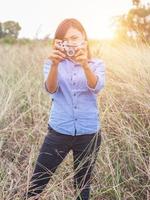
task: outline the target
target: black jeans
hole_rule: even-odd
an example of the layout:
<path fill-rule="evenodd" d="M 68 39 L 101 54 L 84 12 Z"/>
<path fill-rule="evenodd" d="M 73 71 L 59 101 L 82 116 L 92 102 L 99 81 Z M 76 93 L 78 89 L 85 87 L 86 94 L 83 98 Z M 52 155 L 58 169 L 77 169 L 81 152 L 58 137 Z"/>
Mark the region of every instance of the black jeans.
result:
<path fill-rule="evenodd" d="M 41 193 L 49 181 L 52 175 L 71 149 L 73 152 L 74 174 L 74 187 L 76 192 L 78 189 L 78 196 L 76 200 L 89 200 L 90 191 L 91 177 L 91 173 L 93 169 L 97 156 L 101 142 L 101 129 L 99 132 L 90 134 L 71 136 L 73 135 L 66 135 L 55 131 L 52 127 L 48 126 L 48 130 L 47 134 L 44 139 L 44 141 L 40 149 L 40 152 L 36 162 L 33 174 L 30 181 L 30 185 L 27 193 L 24 194 L 24 200 L 32 196 L 36 196 L 36 195 Z"/>

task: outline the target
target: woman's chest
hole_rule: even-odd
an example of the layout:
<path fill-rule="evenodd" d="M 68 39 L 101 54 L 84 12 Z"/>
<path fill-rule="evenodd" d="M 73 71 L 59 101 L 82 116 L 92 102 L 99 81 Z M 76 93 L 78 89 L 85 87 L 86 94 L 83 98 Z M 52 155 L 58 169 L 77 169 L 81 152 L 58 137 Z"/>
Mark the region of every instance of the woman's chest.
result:
<path fill-rule="evenodd" d="M 78 65 L 70 64 L 63 64 L 63 63 L 59 66 L 58 71 L 58 78 L 60 86 L 66 86 L 76 89 L 87 90 L 87 76 L 82 66 Z M 92 67 L 89 64 L 90 69 L 93 71 Z"/>

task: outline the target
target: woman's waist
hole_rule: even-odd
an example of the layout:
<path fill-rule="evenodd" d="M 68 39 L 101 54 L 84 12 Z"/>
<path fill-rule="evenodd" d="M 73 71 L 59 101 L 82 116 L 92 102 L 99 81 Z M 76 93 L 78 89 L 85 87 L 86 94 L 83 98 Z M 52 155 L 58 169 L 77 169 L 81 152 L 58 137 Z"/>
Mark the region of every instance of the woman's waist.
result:
<path fill-rule="evenodd" d="M 92 111 L 88 110 L 90 111 L 75 110 L 71 109 L 73 110 L 58 110 L 52 109 L 54 110 L 51 110 L 49 115 L 50 115 L 51 118 L 55 118 L 53 117 L 57 118 L 66 119 L 66 118 L 71 120 L 77 117 L 79 118 L 77 119 L 94 119 L 100 116 L 100 114 L 98 110 L 97 109 L 93 111 L 92 109 Z"/>
<path fill-rule="evenodd" d="M 91 105 L 87 103 L 89 105 L 84 106 L 86 105 L 80 104 L 75 103 L 71 105 L 68 105 L 62 104 L 58 105 L 56 104 L 51 106 L 51 107 L 50 111 L 55 113 L 58 114 L 56 113 L 60 114 L 63 113 L 61 114 L 67 113 L 65 114 L 72 113 L 76 113 L 76 112 L 80 114 L 94 114 L 99 112 L 98 106 L 96 105 Z"/>

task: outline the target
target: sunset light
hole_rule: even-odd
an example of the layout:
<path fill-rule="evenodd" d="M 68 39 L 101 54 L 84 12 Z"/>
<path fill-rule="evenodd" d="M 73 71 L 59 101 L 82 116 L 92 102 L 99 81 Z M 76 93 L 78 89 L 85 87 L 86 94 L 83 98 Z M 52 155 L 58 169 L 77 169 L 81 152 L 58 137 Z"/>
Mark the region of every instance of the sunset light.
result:
<path fill-rule="evenodd" d="M 90 1 L 82 0 L 84 1 L 76 0 L 77 1 L 69 0 L 61 1 L 57 0 L 53 1 L 52 0 L 38 1 L 34 0 L 30 1 L 29 0 L 23 1 L 16 0 L 12 1 L 7 0 L 2 2 L 0 9 L 0 21 L 13 20 L 19 22 L 22 28 L 20 32 L 19 37 L 42 38 L 49 34 L 52 37 L 58 24 L 65 18 L 69 18 L 71 17 L 76 18 L 82 22 L 86 29 L 88 34 L 89 38 L 95 38 L 99 39 L 104 38 L 113 38 L 113 29 L 111 19 L 114 16 L 124 13 L 131 7 L 132 3 L 130 0 L 123 0 L 119 1 L 109 0 L 102 1 L 96 0 L 88 0 Z"/>

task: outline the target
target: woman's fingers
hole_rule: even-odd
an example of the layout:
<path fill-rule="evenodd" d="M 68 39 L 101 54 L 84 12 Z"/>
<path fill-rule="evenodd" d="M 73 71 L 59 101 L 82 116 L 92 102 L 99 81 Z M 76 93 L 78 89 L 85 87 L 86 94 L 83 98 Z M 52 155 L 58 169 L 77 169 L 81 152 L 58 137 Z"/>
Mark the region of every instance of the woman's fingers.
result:
<path fill-rule="evenodd" d="M 76 52 L 75 57 L 77 57 L 81 55 L 86 55 L 86 51 L 82 49 L 80 49 Z"/>
<path fill-rule="evenodd" d="M 55 43 L 61 42 L 63 41 L 59 39 L 55 39 Z"/>
<path fill-rule="evenodd" d="M 85 60 L 87 58 L 83 55 L 79 55 L 81 56 L 76 57 L 76 61 Z"/>
<path fill-rule="evenodd" d="M 86 53 L 87 51 L 87 42 L 84 42 L 84 44 L 75 48 L 77 52 Z"/>
<path fill-rule="evenodd" d="M 53 50 L 53 53 L 58 55 L 64 58 L 66 58 L 66 55 L 60 51 L 58 50 Z"/>
<path fill-rule="evenodd" d="M 76 57 L 83 54 L 83 51 L 82 50 L 78 50 L 75 54 L 75 58 Z"/>
<path fill-rule="evenodd" d="M 58 59 L 63 60 L 64 58 L 62 56 L 55 54 L 53 56 L 54 59 Z"/>

